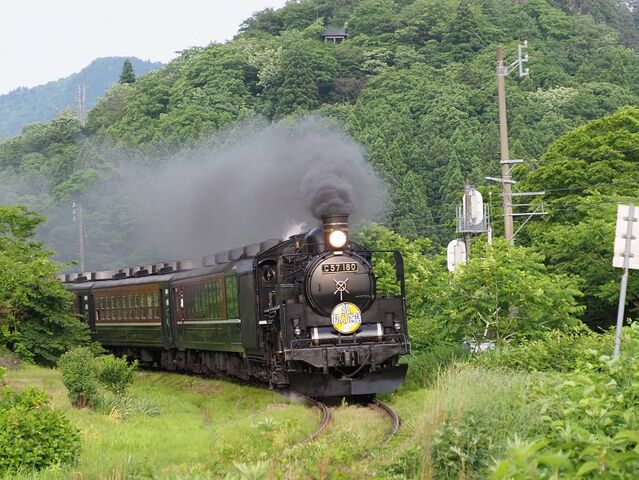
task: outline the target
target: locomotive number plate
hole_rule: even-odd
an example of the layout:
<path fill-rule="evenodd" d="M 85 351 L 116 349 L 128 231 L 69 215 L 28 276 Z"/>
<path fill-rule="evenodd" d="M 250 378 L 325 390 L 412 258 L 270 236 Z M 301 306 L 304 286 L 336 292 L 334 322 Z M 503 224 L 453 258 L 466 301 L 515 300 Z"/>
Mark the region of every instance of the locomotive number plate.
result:
<path fill-rule="evenodd" d="M 322 265 L 322 272 L 325 273 L 354 272 L 358 271 L 358 262 L 349 262 L 347 263 L 325 264 Z"/>

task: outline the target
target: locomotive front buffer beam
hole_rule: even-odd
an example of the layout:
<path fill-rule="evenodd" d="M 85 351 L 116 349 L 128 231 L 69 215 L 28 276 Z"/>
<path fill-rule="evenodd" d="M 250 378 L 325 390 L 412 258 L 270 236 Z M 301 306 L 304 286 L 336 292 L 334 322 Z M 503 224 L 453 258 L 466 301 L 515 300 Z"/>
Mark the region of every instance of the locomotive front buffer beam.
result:
<path fill-rule="evenodd" d="M 410 352 L 409 344 L 405 343 L 396 344 L 336 346 L 326 346 L 285 350 L 285 361 L 290 362 L 304 362 L 323 371 L 314 373 L 291 368 L 288 372 L 290 388 L 298 392 L 311 396 L 339 396 L 366 395 L 393 391 L 403 384 L 406 376 L 407 365 L 379 368 L 382 364 L 396 357 Z M 367 366 L 367 370 L 351 377 L 344 375 L 338 376 L 334 374 L 341 367 L 356 367 Z"/>

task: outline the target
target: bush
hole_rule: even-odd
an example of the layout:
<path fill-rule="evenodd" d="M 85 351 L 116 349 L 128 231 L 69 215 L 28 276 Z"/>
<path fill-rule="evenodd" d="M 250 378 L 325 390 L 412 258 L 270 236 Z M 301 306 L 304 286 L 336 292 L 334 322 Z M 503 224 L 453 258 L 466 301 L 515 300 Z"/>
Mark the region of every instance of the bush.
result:
<path fill-rule="evenodd" d="M 69 393 L 69 397 L 72 404 L 79 408 L 88 406 L 95 401 L 98 393 L 98 371 L 94 355 L 88 347 L 79 347 L 66 352 L 60 359 L 58 364 L 63 376 L 63 381 Z"/>
<path fill-rule="evenodd" d="M 138 366 L 137 360 L 129 365 L 125 356 L 118 358 L 113 355 L 106 355 L 98 358 L 99 382 L 115 395 L 124 395 L 132 382 Z"/>
<path fill-rule="evenodd" d="M 567 332 L 563 332 L 556 330 L 544 333 L 542 339 L 525 341 L 515 345 L 506 345 L 487 351 L 476 357 L 476 361 L 484 366 L 492 368 L 499 367 L 522 371 L 534 372 L 539 371 L 553 371 L 568 372 L 574 370 L 579 360 L 584 359 L 584 352 L 593 349 L 599 349 L 601 354 L 612 354 L 614 342 L 614 331 L 603 334 L 598 334 L 584 327 Z"/>
<path fill-rule="evenodd" d="M 66 464 L 70 465 L 75 463 L 78 457 L 80 442 L 79 430 L 73 427 L 63 414 L 48 407 L 48 397 L 45 392 L 30 387 L 17 394 L 5 387 L 0 396 L 0 472 L 13 471 L 26 468 L 40 469 L 54 465 Z"/>
<path fill-rule="evenodd" d="M 639 412 L 637 408 L 639 401 L 639 364 L 636 360 L 639 353 L 639 324 L 634 324 L 624 329 L 621 357 L 614 360 L 594 349 L 585 351 L 574 372 L 540 377 L 529 389 L 528 398 L 543 405 L 538 437 L 529 444 L 514 444 L 500 463 L 495 467 L 494 479 L 530 478 L 636 478 L 639 474 Z"/>
<path fill-rule="evenodd" d="M 470 479 L 477 478 L 484 478 L 484 472 L 495 449 L 492 439 L 492 432 L 489 428 L 488 422 L 484 421 L 471 411 L 465 414 L 456 421 L 449 417 L 437 430 L 432 444 L 431 455 L 433 470 L 433 480 L 454 480 L 460 478 Z"/>
<path fill-rule="evenodd" d="M 125 357 L 119 358 L 112 355 L 107 355 L 96 357 L 91 347 L 78 347 L 64 354 L 59 361 L 59 367 L 62 371 L 63 381 L 68 390 L 70 399 L 73 405 L 80 408 L 89 406 L 103 409 L 103 405 L 108 404 L 111 400 L 102 398 L 100 394 L 100 386 L 119 397 L 123 397 L 133 380 L 138 364 L 137 360 L 129 365 Z"/>

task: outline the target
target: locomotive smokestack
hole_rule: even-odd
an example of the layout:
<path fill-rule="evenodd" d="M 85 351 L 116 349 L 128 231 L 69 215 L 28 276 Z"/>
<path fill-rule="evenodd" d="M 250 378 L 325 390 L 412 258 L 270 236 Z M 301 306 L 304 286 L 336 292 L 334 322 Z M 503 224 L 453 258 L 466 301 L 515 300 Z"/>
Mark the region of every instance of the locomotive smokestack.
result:
<path fill-rule="evenodd" d="M 328 215 L 322 216 L 322 224 L 325 246 L 335 249 L 339 249 L 344 247 L 348 240 L 348 214 L 334 214 L 332 215 Z"/>

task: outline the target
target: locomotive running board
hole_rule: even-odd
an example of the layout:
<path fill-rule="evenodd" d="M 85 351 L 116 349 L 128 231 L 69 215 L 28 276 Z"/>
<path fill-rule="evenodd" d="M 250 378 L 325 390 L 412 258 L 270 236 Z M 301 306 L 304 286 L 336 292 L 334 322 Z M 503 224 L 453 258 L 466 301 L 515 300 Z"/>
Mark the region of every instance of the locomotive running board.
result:
<path fill-rule="evenodd" d="M 404 383 L 408 366 L 404 364 L 390 368 L 366 373 L 362 378 L 338 378 L 328 374 L 317 373 L 289 372 L 290 389 L 305 395 L 312 397 L 366 395 L 390 392 L 396 390 Z"/>

